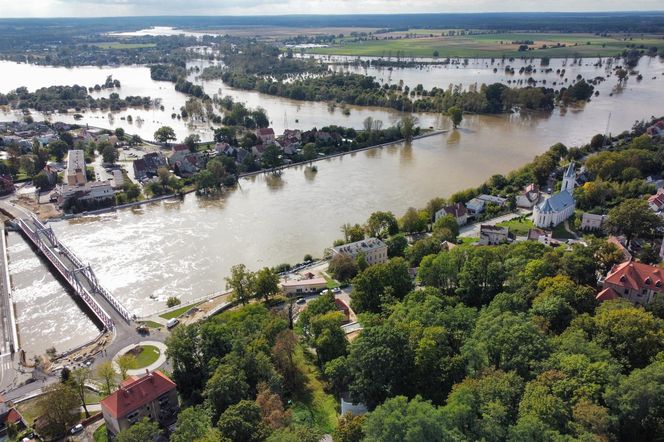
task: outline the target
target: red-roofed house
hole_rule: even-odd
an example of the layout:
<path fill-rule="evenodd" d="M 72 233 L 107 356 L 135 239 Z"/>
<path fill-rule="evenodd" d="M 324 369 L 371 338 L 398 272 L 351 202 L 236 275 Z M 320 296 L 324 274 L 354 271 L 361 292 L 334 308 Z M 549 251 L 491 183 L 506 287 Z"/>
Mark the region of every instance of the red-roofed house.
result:
<path fill-rule="evenodd" d="M 109 433 L 112 437 L 116 436 L 119 432 L 128 428 L 135 423 L 145 417 L 151 420 L 158 422 L 163 426 L 167 426 L 175 420 L 179 409 L 176 384 L 158 370 L 141 377 L 130 377 L 122 382 L 118 390 L 101 401 L 102 412 Z"/>
<path fill-rule="evenodd" d="M 19 430 L 25 429 L 25 424 L 21 415 L 14 407 L 9 407 L 5 401 L 4 397 L 0 396 L 0 439 L 3 439 L 7 434 L 7 426 L 10 424 L 16 425 Z"/>
<path fill-rule="evenodd" d="M 664 207 L 664 188 L 662 188 L 658 190 L 656 194 L 649 197 L 648 201 L 650 208 L 654 211 L 659 211 L 663 209 Z"/>
<path fill-rule="evenodd" d="M 271 128 L 260 128 L 254 133 L 261 142 L 261 144 L 269 144 L 274 142 L 275 140 L 275 133 L 273 129 Z"/>
<path fill-rule="evenodd" d="M 649 304 L 657 293 L 664 293 L 664 269 L 657 267 L 630 260 L 613 266 L 611 270 L 603 281 L 603 289 L 596 297 L 597 300 L 602 301 L 611 299 L 615 299 L 619 297 L 627 299 L 636 304 L 645 305 Z"/>

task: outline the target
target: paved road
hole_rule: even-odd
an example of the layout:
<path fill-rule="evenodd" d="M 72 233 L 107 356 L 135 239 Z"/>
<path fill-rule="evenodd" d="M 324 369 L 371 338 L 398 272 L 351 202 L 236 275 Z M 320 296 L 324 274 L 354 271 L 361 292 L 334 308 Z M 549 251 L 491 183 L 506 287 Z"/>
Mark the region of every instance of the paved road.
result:
<path fill-rule="evenodd" d="M 14 342 L 15 337 L 14 322 L 12 319 L 13 309 L 13 305 L 11 297 L 11 288 L 8 283 L 9 279 L 8 276 L 5 231 L 4 224 L 0 222 L 0 236 L 2 234 L 0 252 L 4 256 L 0 256 L 0 297 L 2 298 L 0 301 L 0 355 L 6 355 L 16 350 L 17 342 Z"/>

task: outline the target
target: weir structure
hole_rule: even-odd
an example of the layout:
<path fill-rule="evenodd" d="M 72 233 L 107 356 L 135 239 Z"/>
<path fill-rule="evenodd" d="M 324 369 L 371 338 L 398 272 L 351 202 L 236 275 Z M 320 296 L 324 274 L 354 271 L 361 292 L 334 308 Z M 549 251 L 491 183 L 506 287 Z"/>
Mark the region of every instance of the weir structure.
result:
<path fill-rule="evenodd" d="M 43 255 L 67 282 L 74 292 L 86 305 L 107 331 L 113 331 L 119 328 L 129 328 L 134 316 L 106 289 L 100 283 L 90 265 L 86 265 L 71 251 L 59 241 L 51 227 L 45 226 L 40 220 L 33 216 L 17 219 L 16 224 L 19 229 Z"/>

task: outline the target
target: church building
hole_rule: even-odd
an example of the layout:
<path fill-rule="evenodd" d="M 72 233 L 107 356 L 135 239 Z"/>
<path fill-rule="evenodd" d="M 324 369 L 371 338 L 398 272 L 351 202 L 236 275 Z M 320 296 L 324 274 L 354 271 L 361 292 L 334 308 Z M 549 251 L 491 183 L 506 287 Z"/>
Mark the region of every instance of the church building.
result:
<path fill-rule="evenodd" d="M 573 163 L 571 162 L 564 175 L 560 192 L 554 195 L 535 207 L 533 211 L 533 220 L 535 225 L 540 228 L 553 228 L 567 219 L 574 213 L 575 203 L 573 193 L 576 183 L 576 174 Z"/>

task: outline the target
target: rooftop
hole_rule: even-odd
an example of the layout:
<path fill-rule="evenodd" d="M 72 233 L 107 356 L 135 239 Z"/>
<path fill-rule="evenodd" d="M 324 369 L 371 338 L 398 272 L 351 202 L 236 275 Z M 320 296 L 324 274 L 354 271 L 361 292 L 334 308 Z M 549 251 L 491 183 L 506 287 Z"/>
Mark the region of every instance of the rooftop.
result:
<path fill-rule="evenodd" d="M 653 266 L 630 260 L 620 264 L 615 265 L 611 270 L 605 279 L 605 283 L 611 284 L 635 290 L 639 290 L 646 289 L 660 292 L 664 292 L 664 270 L 658 267 Z"/>
<path fill-rule="evenodd" d="M 149 403 L 166 393 L 176 388 L 176 384 L 158 370 L 139 378 L 130 378 L 123 382 L 118 390 L 101 401 L 102 410 L 107 410 L 112 417 L 116 418 L 121 418 L 125 416 L 129 413 Z"/>
<path fill-rule="evenodd" d="M 296 280 L 289 280 L 281 283 L 282 287 L 288 287 L 308 285 L 316 285 L 325 284 L 328 282 L 323 278 L 310 278 L 312 279 Z"/>
<path fill-rule="evenodd" d="M 84 151 L 82 150 L 74 149 L 68 151 L 67 164 L 66 170 L 68 175 L 72 175 L 76 173 L 77 170 L 85 170 L 85 164 Z"/>
<path fill-rule="evenodd" d="M 338 246 L 333 248 L 333 251 L 336 253 L 356 255 L 361 252 L 366 252 L 374 250 L 379 248 L 386 247 L 385 243 L 379 239 L 375 238 L 370 238 L 368 239 Z"/>
<path fill-rule="evenodd" d="M 542 213 L 546 213 L 559 212 L 568 207 L 574 205 L 574 199 L 571 194 L 567 191 L 562 191 L 558 193 L 547 199 L 542 203 L 539 206 L 538 210 Z"/>

